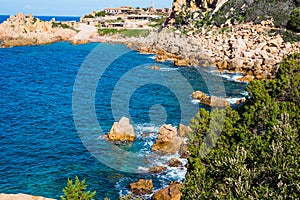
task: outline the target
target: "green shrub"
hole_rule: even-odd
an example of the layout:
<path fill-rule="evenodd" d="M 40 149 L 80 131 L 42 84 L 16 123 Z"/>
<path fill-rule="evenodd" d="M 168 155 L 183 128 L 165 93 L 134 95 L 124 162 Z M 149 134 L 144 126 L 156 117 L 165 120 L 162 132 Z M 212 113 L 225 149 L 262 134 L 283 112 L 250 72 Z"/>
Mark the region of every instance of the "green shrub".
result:
<path fill-rule="evenodd" d="M 81 183 L 78 177 L 76 175 L 75 183 L 73 186 L 73 181 L 70 179 L 68 179 L 67 185 L 63 190 L 64 194 L 65 195 L 60 197 L 61 199 L 62 200 L 93 200 L 95 195 L 96 195 L 96 191 L 90 193 L 90 191 L 85 192 L 86 188 L 85 180 L 84 179 Z"/>
<path fill-rule="evenodd" d="M 290 19 L 287 24 L 287 28 L 296 32 L 300 32 L 300 8 L 296 8 L 291 14 Z"/>
<path fill-rule="evenodd" d="M 300 180 L 299 172 L 300 166 L 300 139 L 299 135 L 300 119 L 300 53 L 284 57 L 275 80 L 251 81 L 246 89 L 249 94 L 245 105 L 237 110 L 228 109 L 222 110 L 215 109 L 211 113 L 203 109 L 191 120 L 190 125 L 194 132 L 189 135 L 189 149 L 191 154 L 188 160 L 189 167 L 184 186 L 182 199 L 298 199 Z M 223 126 L 220 125 L 219 121 L 224 121 Z M 208 147 L 215 143 L 214 147 L 210 149 Z"/>
<path fill-rule="evenodd" d="M 118 33 L 118 29 L 99 29 L 98 32 L 99 35 L 102 36 L 109 35 L 113 35 L 117 33 Z"/>
<path fill-rule="evenodd" d="M 96 13 L 95 16 L 100 17 L 105 17 L 106 15 L 105 11 L 100 11 Z"/>

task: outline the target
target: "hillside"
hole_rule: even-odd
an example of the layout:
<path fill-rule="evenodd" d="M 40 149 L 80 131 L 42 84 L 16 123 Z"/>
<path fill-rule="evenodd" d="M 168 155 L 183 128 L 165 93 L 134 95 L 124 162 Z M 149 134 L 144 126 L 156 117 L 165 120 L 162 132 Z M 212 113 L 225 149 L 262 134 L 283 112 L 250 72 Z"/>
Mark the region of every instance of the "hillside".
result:
<path fill-rule="evenodd" d="M 218 26 L 225 26 L 231 24 L 237 24 L 245 22 L 249 22 L 260 23 L 264 20 L 272 19 L 276 27 L 281 28 L 286 28 L 291 17 L 291 13 L 300 5 L 300 0 L 174 0 L 172 9 L 172 13 L 167 23 L 170 26 L 174 26 L 182 29 L 191 30 L 211 25 Z"/>

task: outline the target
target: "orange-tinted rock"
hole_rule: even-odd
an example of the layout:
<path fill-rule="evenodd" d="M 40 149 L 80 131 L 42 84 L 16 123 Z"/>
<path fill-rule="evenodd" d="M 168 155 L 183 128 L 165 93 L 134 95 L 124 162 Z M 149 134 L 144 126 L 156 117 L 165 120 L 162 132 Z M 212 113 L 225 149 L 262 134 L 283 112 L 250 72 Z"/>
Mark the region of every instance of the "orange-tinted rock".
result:
<path fill-rule="evenodd" d="M 180 200 L 182 195 L 182 192 L 181 194 L 180 190 L 182 186 L 180 183 L 176 182 L 171 182 L 169 186 L 160 190 L 156 191 L 152 197 L 152 200 Z"/>
<path fill-rule="evenodd" d="M 167 170 L 167 168 L 163 166 L 153 166 L 148 168 L 150 169 L 148 171 L 151 173 L 160 173 L 166 170 Z"/>
<path fill-rule="evenodd" d="M 182 162 L 180 161 L 176 158 L 173 158 L 167 162 L 167 165 L 171 167 L 178 167 L 182 166 Z"/>
<path fill-rule="evenodd" d="M 134 132 L 134 128 L 133 127 L 130 123 L 128 118 L 124 117 L 122 117 L 119 122 L 114 122 L 114 123 L 108 135 L 107 134 L 107 139 L 114 141 L 128 141 L 132 142 L 135 140 L 136 136 Z"/>
<path fill-rule="evenodd" d="M 0 196 L 0 200 L 55 200 L 53 199 L 47 198 L 39 196 L 34 196 L 23 194 L 2 194 L 1 192 Z"/>
<path fill-rule="evenodd" d="M 170 125 L 164 125 L 160 127 L 157 139 L 156 138 L 156 143 L 152 146 L 152 150 L 161 153 L 172 154 L 179 150 L 184 141 L 183 138 L 177 136 L 177 132 L 175 128 Z"/>
<path fill-rule="evenodd" d="M 128 186 L 130 186 L 130 191 L 134 194 L 138 195 L 151 194 L 154 187 L 153 184 L 152 180 L 148 180 L 140 179 L 138 182 L 132 183 Z"/>

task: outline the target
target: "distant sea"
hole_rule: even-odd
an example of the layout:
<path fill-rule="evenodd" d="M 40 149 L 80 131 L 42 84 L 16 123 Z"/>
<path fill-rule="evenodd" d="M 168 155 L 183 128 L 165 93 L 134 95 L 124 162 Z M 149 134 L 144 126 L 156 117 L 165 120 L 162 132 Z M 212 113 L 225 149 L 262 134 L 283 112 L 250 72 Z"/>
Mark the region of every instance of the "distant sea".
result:
<path fill-rule="evenodd" d="M 155 190 L 164 187 L 171 181 L 184 179 L 187 170 L 169 167 L 165 172 L 158 174 L 140 174 L 125 172 L 127 168 L 134 164 L 142 164 L 128 161 L 122 157 L 107 157 L 107 164 L 116 163 L 122 171 L 104 164 L 106 160 L 98 160 L 87 150 L 88 144 L 84 140 L 97 143 L 89 150 L 99 151 L 100 157 L 106 155 L 113 155 L 116 149 L 107 148 L 105 139 L 99 139 L 100 135 L 108 133 L 114 121 L 121 116 L 131 117 L 137 137 L 136 141 L 132 145 L 120 147 L 130 152 L 134 152 L 138 161 L 140 156 L 147 155 L 144 160 L 146 167 L 166 164 L 160 159 L 169 160 L 172 156 L 163 157 L 152 152 L 151 147 L 155 142 L 158 130 L 163 122 L 177 126 L 180 122 L 188 125 L 191 117 L 195 115 L 201 107 L 209 109 L 192 100 L 191 91 L 186 90 L 189 86 L 194 90 L 201 90 L 209 94 L 208 85 L 216 90 L 223 89 L 215 82 L 220 79 L 224 85 L 227 98 L 240 98 L 244 96 L 246 84 L 232 81 L 227 78 L 215 75 L 210 68 L 175 67 L 171 62 L 161 63 L 156 63 L 153 55 L 141 54 L 122 45 L 99 44 L 95 43 L 75 46 L 67 42 L 60 42 L 52 44 L 37 46 L 0 48 L 0 183 L 0 193 L 22 193 L 45 196 L 59 199 L 68 178 L 73 178 L 78 175 L 81 180 L 85 178 L 90 190 L 97 190 L 96 200 L 105 198 L 118 199 L 119 193 L 126 194 L 129 188 L 129 183 L 136 182 L 141 178 L 153 180 Z M 74 96 L 79 95 L 79 103 L 83 108 L 77 116 L 85 123 L 81 126 L 77 126 L 75 118 Z M 96 124 L 85 112 L 84 105 L 90 109 L 95 109 Z M 98 83 L 95 87 L 95 96 L 88 91 L 95 86 L 90 83 L 96 76 Z M 89 133 L 89 137 L 84 138 L 78 134 L 78 130 Z M 73 20 L 78 18 L 61 16 L 60 20 Z M 86 104 L 86 98 L 92 98 L 94 105 Z M 153 65 L 159 65 L 161 70 L 150 70 Z M 97 72 L 106 67 L 101 77 L 97 77 Z M 99 55 L 88 57 L 95 50 L 100 51 Z M 114 57 L 114 52 L 126 52 L 118 57 Z M 74 83 L 81 80 L 77 77 L 84 77 L 75 88 Z M 85 71 L 81 71 L 81 66 L 85 66 Z M 101 125 L 103 134 L 99 129 Z M 51 19 L 46 17 L 42 19 Z"/>
<path fill-rule="evenodd" d="M 74 21 L 78 22 L 80 21 L 80 17 L 68 16 L 35 16 L 35 17 L 40 19 L 44 21 L 49 21 L 53 18 L 55 18 L 56 21 Z M 1 23 L 6 20 L 6 19 L 10 17 L 10 15 L 0 15 L 0 23 Z"/>

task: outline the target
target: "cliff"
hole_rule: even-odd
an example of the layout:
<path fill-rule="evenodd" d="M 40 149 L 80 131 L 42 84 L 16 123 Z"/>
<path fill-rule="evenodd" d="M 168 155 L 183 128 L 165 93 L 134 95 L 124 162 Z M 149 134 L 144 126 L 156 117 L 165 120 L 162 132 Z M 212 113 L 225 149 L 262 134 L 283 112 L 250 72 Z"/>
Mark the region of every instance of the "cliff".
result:
<path fill-rule="evenodd" d="M 34 17 L 31 14 L 27 15 L 20 13 L 15 16 L 12 16 L 0 25 L 0 40 L 2 40 L 1 46 L 3 47 L 16 46 L 37 45 L 50 43 L 62 40 L 68 40 L 76 34 L 76 31 L 69 29 L 70 28 L 55 27 L 52 22 L 46 22 Z"/>

